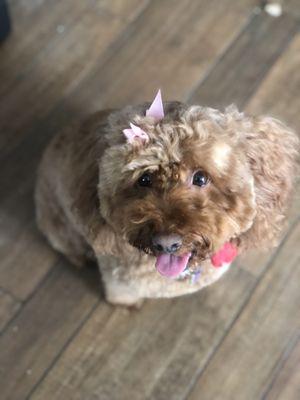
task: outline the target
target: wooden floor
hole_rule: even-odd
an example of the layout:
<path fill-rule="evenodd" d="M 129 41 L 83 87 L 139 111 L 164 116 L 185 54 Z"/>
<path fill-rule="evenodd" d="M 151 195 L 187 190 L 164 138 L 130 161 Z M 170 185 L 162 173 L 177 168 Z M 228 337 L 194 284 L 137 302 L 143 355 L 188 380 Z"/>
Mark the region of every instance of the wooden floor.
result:
<path fill-rule="evenodd" d="M 50 248 L 36 229 L 32 196 L 37 165 L 43 149 L 53 134 L 74 120 L 103 106 L 117 106 L 152 99 L 157 88 L 162 87 L 164 99 L 177 99 L 220 108 L 233 102 L 250 113 L 267 113 L 281 118 L 300 132 L 300 0 L 281 0 L 284 12 L 277 18 L 262 10 L 259 0 L 51 0 L 9 0 L 14 29 L 12 35 L 0 48 L 0 290 L 0 399 L 81 400 L 258 400 L 300 400 L 300 185 L 296 187 L 297 195 L 289 215 L 289 226 L 278 248 L 266 255 L 254 254 L 238 260 L 223 280 L 198 294 L 171 300 L 147 301 L 140 311 L 112 307 L 103 301 L 97 270 L 93 268 L 78 272 Z"/>

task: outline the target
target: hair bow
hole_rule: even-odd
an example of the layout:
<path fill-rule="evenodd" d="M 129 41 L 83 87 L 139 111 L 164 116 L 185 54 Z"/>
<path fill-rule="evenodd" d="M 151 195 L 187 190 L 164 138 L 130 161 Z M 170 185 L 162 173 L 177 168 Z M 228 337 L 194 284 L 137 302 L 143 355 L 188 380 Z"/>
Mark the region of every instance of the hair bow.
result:
<path fill-rule="evenodd" d="M 161 90 L 159 89 L 153 101 L 150 106 L 146 111 L 146 116 L 151 117 L 153 117 L 156 122 L 158 122 L 164 118 L 164 112 L 161 94 Z M 123 132 L 125 136 L 127 139 L 127 141 L 131 143 L 137 139 L 139 139 L 143 141 L 147 141 L 149 138 L 147 133 L 139 127 L 135 125 L 132 123 L 130 123 L 130 128 L 124 129 Z"/>

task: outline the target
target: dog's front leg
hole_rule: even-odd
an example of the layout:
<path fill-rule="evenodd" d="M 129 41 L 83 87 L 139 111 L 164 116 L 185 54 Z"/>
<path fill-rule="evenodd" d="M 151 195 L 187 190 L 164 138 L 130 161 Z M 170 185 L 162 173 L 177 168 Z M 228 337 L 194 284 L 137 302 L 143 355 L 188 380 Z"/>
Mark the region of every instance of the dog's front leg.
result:
<path fill-rule="evenodd" d="M 121 305 L 129 307 L 135 307 L 139 308 L 143 302 L 143 298 L 139 292 L 138 287 L 135 283 L 131 281 L 129 277 L 126 273 L 126 267 L 121 264 L 120 260 L 115 257 L 111 256 L 105 256 L 99 255 L 97 257 L 99 269 L 104 287 L 105 297 L 108 302 L 115 305 Z"/>

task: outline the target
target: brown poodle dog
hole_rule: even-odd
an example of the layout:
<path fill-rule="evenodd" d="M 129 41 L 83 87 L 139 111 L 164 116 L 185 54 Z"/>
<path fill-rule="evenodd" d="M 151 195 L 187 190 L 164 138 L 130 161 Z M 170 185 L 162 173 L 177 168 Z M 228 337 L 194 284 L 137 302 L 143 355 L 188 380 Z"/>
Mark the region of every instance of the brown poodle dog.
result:
<path fill-rule="evenodd" d="M 80 266 L 90 259 L 98 260 L 108 302 L 132 305 L 147 297 L 171 297 L 193 292 L 217 280 L 228 268 L 235 255 L 251 248 L 266 248 L 276 245 L 292 190 L 295 174 L 298 143 L 298 137 L 279 121 L 269 117 L 248 117 L 231 106 L 223 113 L 213 109 L 173 102 L 162 104 L 158 95 L 154 103 L 116 110 L 101 111 L 93 115 L 81 126 L 70 127 L 55 137 L 46 150 L 39 171 L 36 192 L 37 220 L 40 228 L 55 249 L 61 252 L 73 263 Z"/>

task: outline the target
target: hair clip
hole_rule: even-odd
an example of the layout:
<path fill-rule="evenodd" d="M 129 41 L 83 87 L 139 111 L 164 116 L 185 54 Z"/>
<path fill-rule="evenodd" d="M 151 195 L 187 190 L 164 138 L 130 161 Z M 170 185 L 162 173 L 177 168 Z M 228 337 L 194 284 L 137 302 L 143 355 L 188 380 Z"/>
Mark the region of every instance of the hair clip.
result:
<path fill-rule="evenodd" d="M 157 123 L 158 122 L 164 118 L 164 112 L 161 94 L 161 90 L 159 89 L 153 101 L 150 106 L 146 111 L 146 116 L 153 117 Z M 139 127 L 135 125 L 132 123 L 130 123 L 130 128 L 124 129 L 123 132 L 129 143 L 133 143 L 136 139 L 140 139 L 141 141 L 146 142 L 150 139 L 149 138 L 148 134 Z"/>

